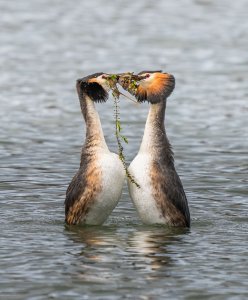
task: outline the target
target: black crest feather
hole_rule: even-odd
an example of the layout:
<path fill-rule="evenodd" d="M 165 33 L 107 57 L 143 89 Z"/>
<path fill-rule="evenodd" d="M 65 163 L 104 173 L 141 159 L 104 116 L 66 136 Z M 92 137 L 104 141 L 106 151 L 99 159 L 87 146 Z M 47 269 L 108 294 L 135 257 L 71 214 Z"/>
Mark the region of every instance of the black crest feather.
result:
<path fill-rule="evenodd" d="M 148 73 L 162 73 L 162 70 L 158 70 L 154 71 L 142 71 L 137 74 L 138 75 L 140 75 Z"/>

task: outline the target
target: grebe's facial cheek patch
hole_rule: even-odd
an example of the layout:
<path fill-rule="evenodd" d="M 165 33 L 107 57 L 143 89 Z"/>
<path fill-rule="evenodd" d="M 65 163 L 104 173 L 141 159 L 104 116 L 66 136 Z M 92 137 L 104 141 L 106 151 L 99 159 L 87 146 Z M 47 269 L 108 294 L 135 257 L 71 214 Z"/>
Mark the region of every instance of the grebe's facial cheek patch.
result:
<path fill-rule="evenodd" d="M 104 84 L 105 83 L 107 78 L 107 74 L 103 74 L 101 75 L 96 78 L 95 77 L 95 82 L 99 83 L 100 84 Z"/>
<path fill-rule="evenodd" d="M 153 83 L 154 81 L 154 74 L 152 74 L 146 73 L 148 74 L 143 74 L 139 77 L 141 78 L 140 83 L 141 87 L 145 89 L 149 89 Z"/>
<path fill-rule="evenodd" d="M 109 92 L 111 90 L 111 86 L 109 78 L 110 78 L 110 75 L 105 73 L 103 73 L 103 74 L 99 76 L 96 78 L 96 82 L 101 85 L 106 92 Z"/>

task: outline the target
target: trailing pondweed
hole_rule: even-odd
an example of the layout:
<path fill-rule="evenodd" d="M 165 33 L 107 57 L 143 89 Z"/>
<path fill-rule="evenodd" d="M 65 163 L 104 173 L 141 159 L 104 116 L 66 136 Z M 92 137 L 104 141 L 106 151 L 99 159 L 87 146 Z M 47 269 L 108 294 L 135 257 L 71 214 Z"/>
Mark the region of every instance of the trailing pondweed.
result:
<path fill-rule="evenodd" d="M 106 77 L 110 90 L 111 88 L 113 98 L 114 100 L 114 107 L 115 129 L 115 134 L 117 142 L 119 159 L 120 159 L 123 165 L 127 178 L 140 189 L 140 185 L 136 182 L 135 178 L 131 175 L 128 169 L 124 153 L 124 148 L 122 144 L 123 140 L 125 142 L 124 143 L 128 144 L 128 139 L 122 133 L 122 128 L 120 119 L 119 102 L 120 95 L 122 95 L 127 98 L 135 102 L 137 102 L 128 97 L 119 91 L 117 84 L 120 75 L 116 74 L 111 74 Z M 137 84 L 132 78 L 132 73 L 125 73 L 124 77 L 126 81 L 125 83 L 128 87 L 132 88 L 133 94 L 135 93 L 134 89 L 137 89 Z"/>

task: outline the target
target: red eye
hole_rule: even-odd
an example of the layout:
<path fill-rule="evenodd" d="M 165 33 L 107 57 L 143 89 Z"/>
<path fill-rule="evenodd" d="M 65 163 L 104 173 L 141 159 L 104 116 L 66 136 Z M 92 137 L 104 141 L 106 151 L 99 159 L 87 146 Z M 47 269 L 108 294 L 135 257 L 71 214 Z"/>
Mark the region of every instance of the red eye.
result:
<path fill-rule="evenodd" d="M 149 78 L 150 76 L 150 74 L 146 74 L 146 78 Z"/>

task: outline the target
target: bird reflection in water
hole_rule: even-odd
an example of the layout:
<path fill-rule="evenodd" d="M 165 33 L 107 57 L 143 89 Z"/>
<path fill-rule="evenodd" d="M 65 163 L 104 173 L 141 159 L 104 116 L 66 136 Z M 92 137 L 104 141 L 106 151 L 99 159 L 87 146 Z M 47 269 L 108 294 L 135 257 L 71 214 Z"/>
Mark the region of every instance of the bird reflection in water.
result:
<path fill-rule="evenodd" d="M 189 230 L 181 228 L 170 228 L 162 226 L 150 227 L 143 227 L 135 231 L 129 239 L 128 243 L 129 247 L 135 255 L 136 260 L 135 267 L 139 269 L 143 269 L 146 273 L 146 279 L 154 279 L 161 276 L 162 272 L 164 276 L 169 276 L 168 271 L 168 267 L 172 265 L 173 261 L 171 257 L 169 246 L 175 243 L 177 244 L 181 242 L 183 235 Z"/>
<path fill-rule="evenodd" d="M 148 280 L 153 280 L 162 276 L 170 276 L 168 272 L 168 267 L 174 264 L 173 262 L 169 247 L 174 244 L 183 243 L 183 237 L 190 230 L 183 228 L 170 228 L 162 226 L 127 226 L 125 229 L 114 226 L 103 226 L 85 227 L 75 226 L 66 228 L 66 235 L 76 243 L 81 243 L 83 246 L 82 250 L 77 255 L 78 262 L 77 266 L 81 266 L 80 277 L 82 280 L 106 283 L 116 272 L 116 276 L 120 276 L 124 274 L 132 279 L 132 277 L 138 274 L 144 276 Z"/>

